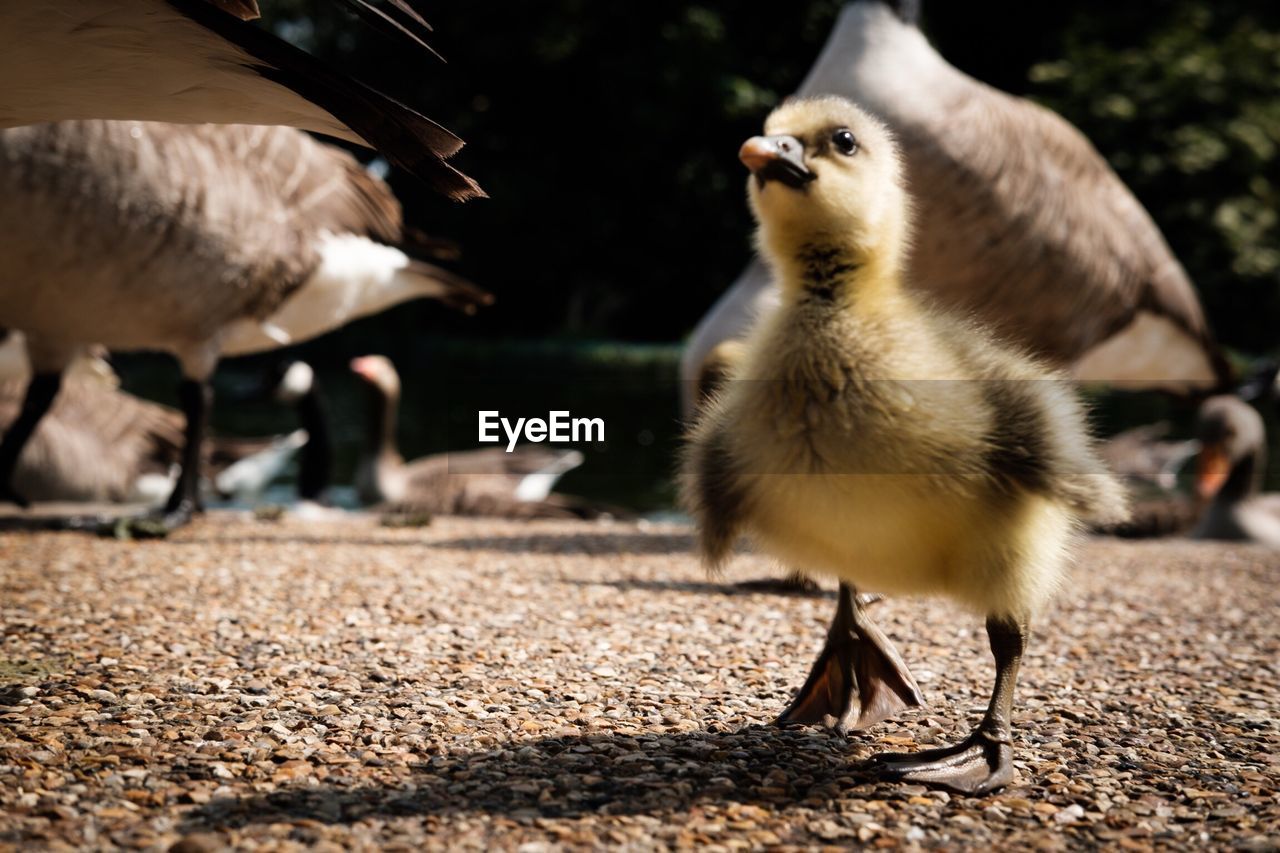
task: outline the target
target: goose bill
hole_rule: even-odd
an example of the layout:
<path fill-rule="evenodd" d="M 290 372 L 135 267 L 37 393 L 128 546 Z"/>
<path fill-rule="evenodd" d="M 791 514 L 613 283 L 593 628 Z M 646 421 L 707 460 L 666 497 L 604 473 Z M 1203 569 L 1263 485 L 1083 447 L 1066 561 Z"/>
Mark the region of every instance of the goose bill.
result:
<path fill-rule="evenodd" d="M 1230 459 L 1224 450 L 1220 446 L 1206 445 L 1200 453 L 1196 481 L 1197 491 L 1202 499 L 1210 499 L 1218 493 L 1225 483 L 1230 473 Z"/>

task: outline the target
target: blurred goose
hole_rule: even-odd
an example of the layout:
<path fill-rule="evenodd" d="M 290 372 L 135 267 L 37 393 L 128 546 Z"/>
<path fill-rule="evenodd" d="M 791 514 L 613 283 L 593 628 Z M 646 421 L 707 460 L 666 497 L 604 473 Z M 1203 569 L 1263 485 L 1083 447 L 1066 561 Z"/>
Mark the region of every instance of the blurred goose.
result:
<path fill-rule="evenodd" d="M 1254 542 L 1280 550 L 1280 494 L 1260 494 L 1260 486 L 1265 469 L 1265 432 L 1263 420 L 1256 410 L 1235 396 L 1219 395 L 1209 399 L 1202 405 L 1198 420 L 1198 433 L 1202 446 L 1197 483 L 1198 495 L 1209 503 L 1192 532 L 1193 538 Z"/>
<path fill-rule="evenodd" d="M 187 420 L 181 475 L 156 532 L 184 522 L 199 506 L 199 456 L 210 395 L 208 381 L 220 356 L 255 352 L 305 340 L 407 299 L 429 296 L 468 310 L 491 301 L 488 295 L 441 269 L 411 258 L 392 246 L 401 232 L 401 210 L 389 187 L 363 170 L 349 154 L 292 128 L 92 121 L 51 124 L 0 131 L 0 226 L 6 234 L 0 253 L 7 274 L 0 284 L 0 325 L 24 330 L 34 372 L 21 413 L 0 443 L 0 487 L 17 500 L 10 474 L 28 436 L 57 393 L 62 370 L 86 344 L 97 343 L 117 350 L 154 349 L 173 353 L 182 368 L 181 407 Z"/>
<path fill-rule="evenodd" d="M 269 485 L 283 474 L 294 458 L 298 457 L 297 488 L 300 503 L 321 505 L 326 502 L 326 492 L 330 484 L 333 455 L 332 437 L 324 400 L 312 366 L 302 361 L 283 362 L 266 374 L 266 386 L 245 395 L 250 398 L 269 397 L 272 401 L 291 407 L 297 414 L 300 427 L 287 435 L 276 437 L 267 448 L 226 468 L 215 479 L 219 493 L 224 497 L 231 496 L 242 502 L 250 502 L 260 497 Z"/>
<path fill-rule="evenodd" d="M 288 434 L 272 439 L 268 446 L 229 465 L 217 474 L 214 480 L 216 490 L 220 497 L 234 499 L 243 503 L 252 502 L 259 498 L 270 484 L 284 473 L 289 464 L 308 441 L 308 432 L 302 428 Z"/>
<path fill-rule="evenodd" d="M 1166 439 L 1171 427 L 1167 421 L 1128 429 L 1110 438 L 1101 447 L 1101 454 L 1111 470 L 1134 489 L 1157 489 L 1163 492 L 1173 491 L 1177 484 L 1177 476 L 1183 465 L 1199 451 L 1200 447 L 1198 440 L 1171 441 Z"/>
<path fill-rule="evenodd" d="M 389 505 L 440 514 L 489 516 L 513 518 L 551 518 L 592 517 L 599 514 L 582 502 L 551 491 L 561 476 L 583 463 L 581 452 L 521 446 L 509 453 L 499 448 L 431 455 L 406 464 L 395 445 L 401 384 L 395 368 L 387 358 L 374 355 L 354 359 L 350 368 L 373 392 L 369 411 L 370 441 L 357 466 L 357 491 L 362 503 Z"/>
<path fill-rule="evenodd" d="M 119 378 L 101 357 L 78 357 L 67 370 L 60 393 L 20 455 L 14 475 L 15 486 L 33 501 L 164 504 L 177 480 L 183 436 L 183 417 L 178 411 L 119 390 Z M 311 444 L 305 428 L 288 435 L 263 439 L 211 436 L 207 443 L 204 463 L 220 496 L 247 500 L 258 495 L 275 478 L 303 443 Z M 0 429 L 6 429 L 18 415 L 30 374 L 21 333 L 10 333 L 0 344 Z M 298 381 L 285 378 L 273 394 L 281 402 L 297 406 L 308 424 L 307 402 L 293 392 Z"/>
<path fill-rule="evenodd" d="M 1275 407 L 1280 403 L 1280 360 L 1269 358 L 1263 360 L 1252 368 L 1237 390 L 1237 395 L 1243 399 L 1264 408 L 1268 406 Z"/>
<path fill-rule="evenodd" d="M 462 147 L 462 141 L 433 121 L 246 22 L 258 16 L 257 0 L 44 0 L 0 3 L 0 128 L 71 119 L 114 119 L 294 126 L 374 148 L 451 198 L 464 199 L 484 195 L 477 185 L 444 161 Z M 405 0 L 343 0 L 370 22 L 420 45 L 428 26 Z"/>
<path fill-rule="evenodd" d="M 1181 392 L 1218 387 L 1229 378 L 1189 279 L 1147 212 L 1086 138 L 1058 114 L 974 80 L 945 62 L 917 27 L 918 1 L 857 0 L 845 6 L 824 49 L 800 89 L 800 95 L 834 94 L 849 98 L 887 122 L 900 140 L 915 201 L 918 226 L 906 273 L 909 283 L 948 307 L 972 313 L 1007 339 L 1072 372 L 1075 379 Z M 696 380 L 708 355 L 722 340 L 744 337 L 755 318 L 778 304 L 772 275 L 757 258 L 698 324 L 682 360 L 685 413 L 694 412 Z"/>
<path fill-rule="evenodd" d="M 282 375 L 276 394 L 278 399 L 293 406 L 298 413 L 301 426 L 306 435 L 306 441 L 300 451 L 297 485 L 299 499 L 304 502 L 322 504 L 326 502 L 326 493 L 330 484 L 334 450 L 326 402 L 311 366 L 300 360 L 287 365 Z"/>
<path fill-rule="evenodd" d="M 99 357 L 77 358 L 67 369 L 63 390 L 26 445 L 13 469 L 13 485 L 33 501 L 124 503 L 151 503 L 157 483 L 170 485 L 169 472 L 182 441 L 182 419 L 179 413 L 120 391 L 115 373 Z M 19 415 L 30 373 L 21 333 L 9 333 L 0 344 L 0 429 L 8 429 Z"/>
<path fill-rule="evenodd" d="M 1100 446 L 1100 454 L 1112 472 L 1122 479 L 1129 491 L 1131 503 L 1131 517 L 1123 521 L 1091 526 L 1090 532 L 1133 539 L 1171 536 L 1186 533 L 1195 522 L 1200 508 L 1197 502 L 1187 495 L 1177 491 L 1177 476 L 1187 461 L 1196 455 L 1200 446 L 1197 440 L 1171 441 L 1164 438 L 1171 428 L 1167 421 L 1133 428 L 1115 435 Z"/>

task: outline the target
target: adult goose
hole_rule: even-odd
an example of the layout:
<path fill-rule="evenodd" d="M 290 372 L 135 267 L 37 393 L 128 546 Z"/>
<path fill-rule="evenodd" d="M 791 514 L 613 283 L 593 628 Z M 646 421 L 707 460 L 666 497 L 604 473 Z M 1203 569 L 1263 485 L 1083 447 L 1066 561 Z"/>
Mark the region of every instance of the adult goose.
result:
<path fill-rule="evenodd" d="M 327 412 L 328 406 L 312 367 L 304 361 L 286 361 L 266 372 L 262 386 L 249 398 L 266 399 L 292 408 L 298 416 L 298 428 L 286 435 L 275 438 L 272 445 L 280 452 L 273 455 L 261 454 L 254 460 L 248 460 L 237 469 L 234 465 L 220 473 L 216 480 L 219 492 L 233 494 L 242 500 L 257 498 L 273 480 L 282 473 L 295 455 L 298 461 L 296 484 L 300 507 L 310 505 L 320 508 L 327 504 L 327 492 L 330 485 L 334 450 L 332 433 Z"/>
<path fill-rule="evenodd" d="M 1100 452 L 1111 471 L 1123 479 L 1130 489 L 1156 489 L 1162 492 L 1172 492 L 1176 487 L 1178 474 L 1186 461 L 1196 455 L 1200 448 L 1198 440 L 1168 440 L 1171 424 L 1162 422 L 1134 427 L 1113 436 L 1101 445 Z"/>
<path fill-rule="evenodd" d="M 1148 213 L 1085 137 L 1056 113 L 973 80 L 946 62 L 916 26 L 919 0 L 858 0 L 845 6 L 824 49 L 800 89 L 800 95 L 832 94 L 847 97 L 887 122 L 899 140 L 914 193 L 918 227 L 907 267 L 907 282 L 949 308 L 971 313 L 1012 342 L 1069 371 L 1076 379 L 1179 392 L 1213 388 L 1227 381 L 1229 371 L 1213 341 L 1189 278 Z M 766 266 L 755 259 L 696 327 L 683 356 L 682 373 L 686 416 L 696 409 L 696 385 L 704 360 L 723 340 L 744 337 L 754 318 L 777 305 L 778 291 Z"/>
<path fill-rule="evenodd" d="M 30 439 L 13 469 L 13 483 L 32 501 L 116 503 L 147 501 L 151 494 L 148 483 L 165 482 L 182 442 L 182 421 L 180 413 L 119 391 L 112 369 L 95 356 L 78 359 L 68 368 L 63 391 Z M 0 430 L 7 429 L 19 415 L 30 374 L 20 333 L 10 333 L 0 344 Z"/>
<path fill-rule="evenodd" d="M 1110 438 L 1100 446 L 1100 455 L 1111 471 L 1122 480 L 1130 494 L 1131 514 L 1129 519 L 1116 523 L 1091 526 L 1090 532 L 1128 538 L 1156 538 L 1186 533 L 1196 521 L 1201 507 L 1198 501 L 1177 490 L 1178 474 L 1187 462 L 1199 452 L 1200 444 L 1197 440 L 1170 440 L 1166 438 L 1172 426 L 1167 421 L 1128 429 Z"/>
<path fill-rule="evenodd" d="M 195 123 L 230 123 L 293 126 L 372 147 L 449 197 L 461 200 L 483 195 L 480 187 L 445 161 L 464 144 L 456 136 L 422 115 L 246 22 L 258 16 L 257 0 L 44 0 L 0 3 L 0 128 L 71 119 L 121 119 Z M 422 45 L 427 25 L 406 0 L 343 0 L 345 4 L 385 30 Z"/>
<path fill-rule="evenodd" d="M 1209 502 L 1192 532 L 1193 538 L 1253 542 L 1280 550 L 1280 494 L 1260 494 L 1260 487 L 1266 467 L 1264 422 L 1257 411 L 1238 397 L 1231 395 L 1219 395 L 1204 401 L 1198 417 L 1198 435 L 1202 445 L 1197 482 L 1197 489 L 1201 498 Z"/>
<path fill-rule="evenodd" d="M 369 441 L 357 467 L 357 493 L 363 503 L 440 514 L 524 518 L 551 518 L 594 517 L 600 513 L 583 502 L 551 491 L 561 476 L 582 464 L 583 456 L 579 451 L 520 446 L 512 452 L 497 448 L 432 455 L 406 463 L 397 448 L 396 437 L 401 381 L 391 361 L 381 356 L 365 356 L 352 361 L 352 370 L 371 390 Z"/>
<path fill-rule="evenodd" d="M 181 406 L 187 421 L 181 474 L 157 531 L 185 522 L 199 505 L 199 457 L 210 393 L 208 381 L 220 355 L 254 352 L 304 340 L 412 297 L 429 296 L 469 309 L 489 301 L 488 295 L 441 269 L 410 258 L 392 245 L 401 234 L 401 210 L 389 187 L 363 170 L 351 155 L 292 128 L 90 121 L 48 124 L 0 131 L 0 226 L 6 233 L 0 256 L 6 275 L 0 286 L 0 325 L 24 330 L 34 372 L 21 413 L 0 443 L 0 486 L 11 499 L 22 500 L 12 487 L 12 468 L 27 439 L 57 393 L 61 371 L 87 343 L 125 350 L 150 349 L 173 353 L 182 367 Z"/>
<path fill-rule="evenodd" d="M 176 481 L 183 436 L 183 416 L 178 410 L 140 398 L 119 388 L 119 379 L 107 361 L 95 355 L 76 359 L 65 372 L 62 390 L 18 458 L 13 480 L 20 493 L 32 501 L 163 504 Z M 304 428 L 288 435 L 265 438 L 244 438 L 213 435 L 206 443 L 203 465 L 219 495 L 234 493 L 243 498 L 260 491 L 308 435 Z M 25 390 L 31 376 L 22 333 L 11 332 L 0 343 L 0 431 L 6 430 L 20 413 Z M 273 391 L 275 399 L 298 408 L 306 422 L 307 403 L 285 377 Z"/>

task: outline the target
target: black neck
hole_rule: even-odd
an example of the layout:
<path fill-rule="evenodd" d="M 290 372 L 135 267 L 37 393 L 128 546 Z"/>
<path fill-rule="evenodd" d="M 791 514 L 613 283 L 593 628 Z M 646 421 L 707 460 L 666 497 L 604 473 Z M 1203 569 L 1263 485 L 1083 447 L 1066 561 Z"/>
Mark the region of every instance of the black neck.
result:
<path fill-rule="evenodd" d="M 373 396 L 372 404 L 369 408 L 369 452 L 375 458 L 395 450 L 395 434 L 397 427 L 398 401 L 395 395 L 389 394 L 379 387 L 370 383 L 370 391 Z"/>
<path fill-rule="evenodd" d="M 890 8 L 899 19 L 908 24 L 917 24 L 919 20 L 921 9 L 921 0 L 881 0 L 886 6 Z"/>
<path fill-rule="evenodd" d="M 1243 456 L 1232 466 L 1229 476 L 1217 496 L 1217 500 L 1233 503 L 1243 500 L 1257 493 L 1260 489 L 1260 479 L 1263 468 L 1264 452 L 1259 449 L 1250 452 Z"/>
<path fill-rule="evenodd" d="M 307 431 L 308 439 L 300 452 L 298 480 L 299 497 L 305 500 L 320 501 L 331 482 L 333 455 L 333 446 L 326 405 L 314 379 L 312 389 L 297 402 L 300 424 Z"/>
<path fill-rule="evenodd" d="M 821 301 L 833 301 L 840 290 L 848 284 L 853 273 L 857 271 L 860 265 L 843 249 L 827 244 L 814 243 L 802 246 L 796 256 L 799 267 L 803 289 L 809 298 Z"/>

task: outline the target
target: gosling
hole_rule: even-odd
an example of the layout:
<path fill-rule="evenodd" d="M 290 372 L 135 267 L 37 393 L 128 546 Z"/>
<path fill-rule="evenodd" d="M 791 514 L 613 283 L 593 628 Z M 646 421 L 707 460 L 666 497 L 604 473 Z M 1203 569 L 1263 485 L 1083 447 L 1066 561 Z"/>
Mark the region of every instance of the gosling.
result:
<path fill-rule="evenodd" d="M 977 795 L 1001 787 L 1013 779 L 1011 720 L 1014 686 L 1031 619 L 1056 587 L 1081 519 L 1117 520 L 1126 514 L 1124 491 L 1102 465 L 1081 408 L 1065 379 L 964 321 L 933 310 L 902 285 L 911 220 L 898 149 L 886 127 L 844 99 L 788 101 L 767 119 L 765 134 L 742 145 L 760 250 L 781 285 L 781 309 L 759 321 L 727 386 L 701 409 L 683 459 L 682 496 L 697 526 L 700 555 L 712 571 L 723 565 L 740 533 L 792 567 L 835 575 L 841 582 L 838 607 L 827 642 L 803 688 L 779 721 L 865 726 L 923 700 L 902 659 L 858 605 L 857 588 L 893 594 L 943 594 L 983 614 L 998 672 L 989 708 L 974 732 L 953 747 L 876 757 L 883 772 L 892 777 Z"/>

